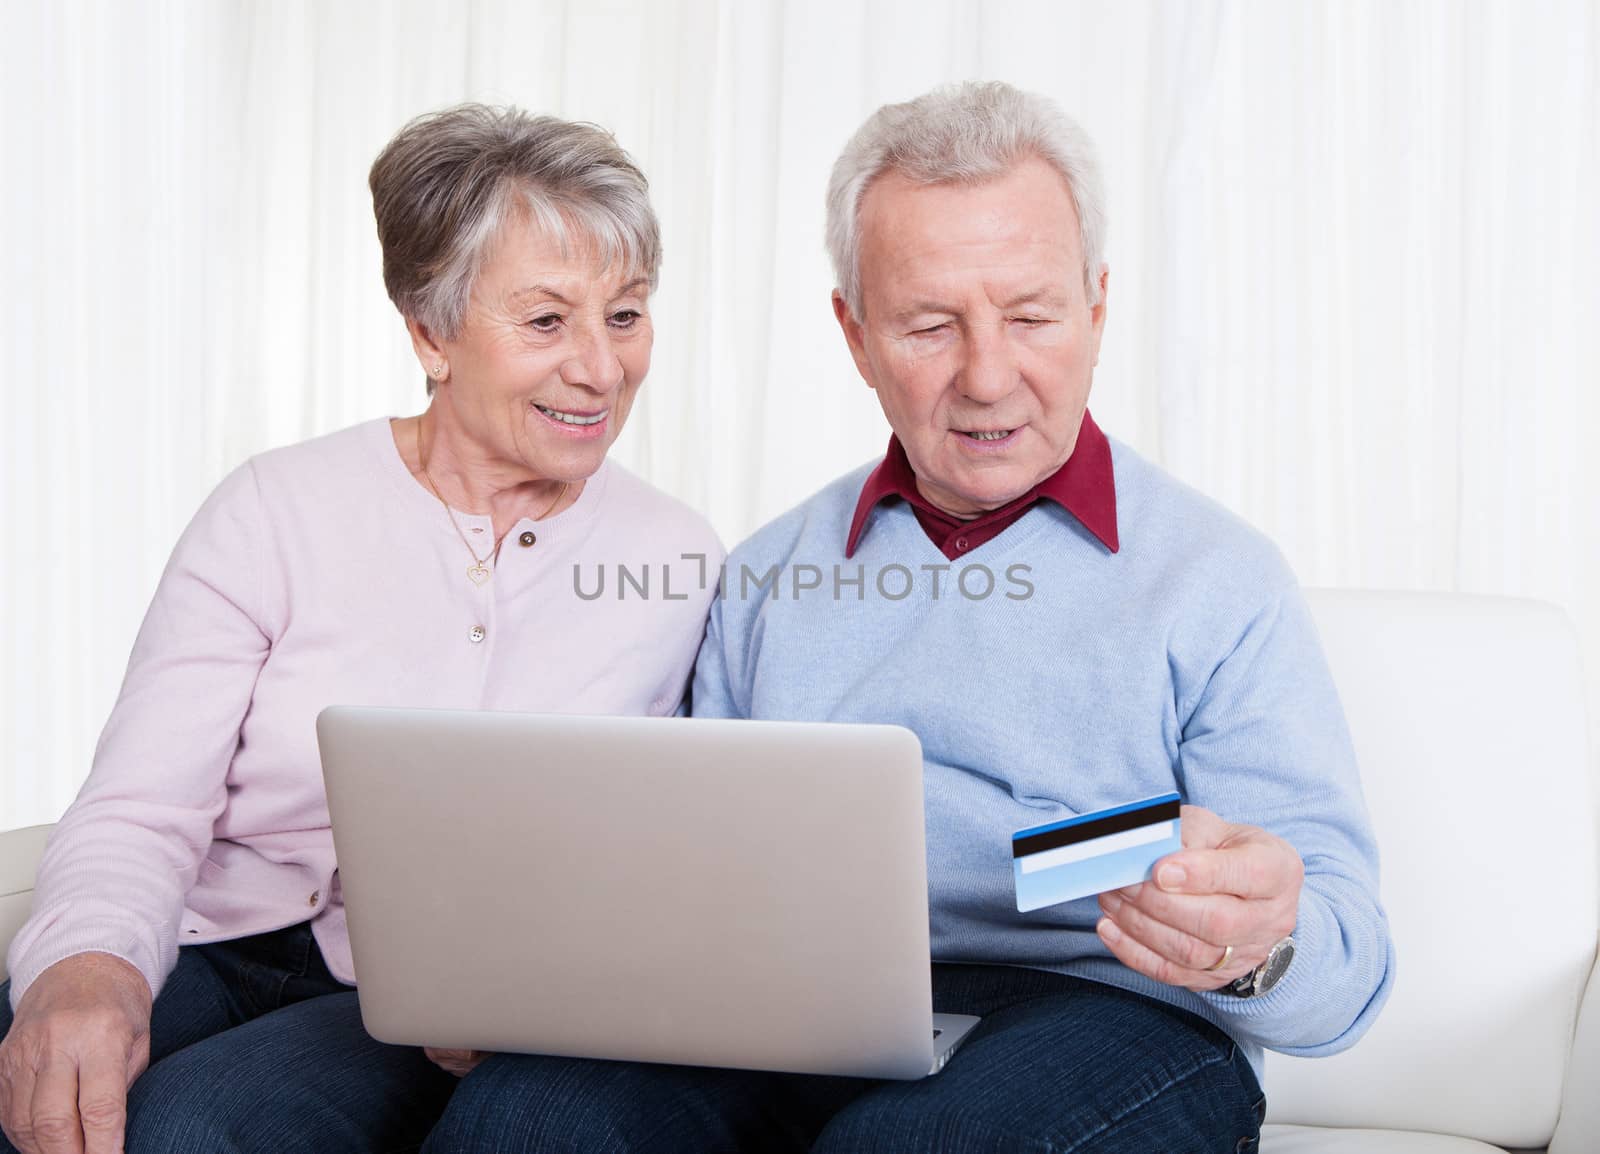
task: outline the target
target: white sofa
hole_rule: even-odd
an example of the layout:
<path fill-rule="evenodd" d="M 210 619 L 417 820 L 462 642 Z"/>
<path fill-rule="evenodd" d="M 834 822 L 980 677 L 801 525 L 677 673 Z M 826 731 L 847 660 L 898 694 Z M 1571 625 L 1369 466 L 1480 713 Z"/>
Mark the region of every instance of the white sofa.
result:
<path fill-rule="evenodd" d="M 1312 602 L 1352 728 L 1383 856 L 1383 890 L 1400 959 L 1391 1003 L 1366 1039 L 1348 1053 L 1319 1061 L 1269 1056 L 1264 1154 L 1484 1154 L 1497 1150 L 1547 1150 L 1552 1154 L 1600 1154 L 1600 975 L 1592 976 L 1600 927 L 1600 841 L 1577 646 L 1570 624 L 1557 610 L 1533 602 L 1461 596 L 1313 591 Z M 34 869 L 48 826 L 0 834 L 0 944 L 7 942 L 25 917 Z"/>

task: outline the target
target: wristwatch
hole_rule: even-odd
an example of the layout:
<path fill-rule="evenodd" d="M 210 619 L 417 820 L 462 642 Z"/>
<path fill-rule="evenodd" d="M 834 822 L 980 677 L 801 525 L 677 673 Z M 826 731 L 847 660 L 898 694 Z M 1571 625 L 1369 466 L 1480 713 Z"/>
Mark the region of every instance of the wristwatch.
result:
<path fill-rule="evenodd" d="M 1253 970 L 1221 988 L 1219 992 L 1227 993 L 1244 999 L 1264 995 L 1277 985 L 1289 968 L 1295 954 L 1295 944 L 1291 935 L 1282 939 L 1273 945 L 1264 961 Z"/>

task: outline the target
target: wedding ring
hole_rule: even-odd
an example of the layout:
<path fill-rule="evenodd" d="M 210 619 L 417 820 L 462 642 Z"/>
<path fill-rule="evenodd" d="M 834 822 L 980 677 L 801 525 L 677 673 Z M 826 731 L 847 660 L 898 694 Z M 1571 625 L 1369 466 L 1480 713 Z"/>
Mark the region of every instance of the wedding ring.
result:
<path fill-rule="evenodd" d="M 1202 972 L 1212 972 L 1220 970 L 1226 967 L 1232 959 L 1234 952 L 1234 947 L 1229 945 L 1224 948 L 1224 952 L 1218 960 Z"/>

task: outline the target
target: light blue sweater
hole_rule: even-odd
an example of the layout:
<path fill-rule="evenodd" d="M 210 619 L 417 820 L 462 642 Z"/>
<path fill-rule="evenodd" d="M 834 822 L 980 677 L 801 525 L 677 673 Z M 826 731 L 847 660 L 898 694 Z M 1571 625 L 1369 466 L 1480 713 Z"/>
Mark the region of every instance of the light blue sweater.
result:
<path fill-rule="evenodd" d="M 931 943 L 934 960 L 1025 965 L 1104 981 L 1176 1004 L 1216 1023 L 1244 1047 L 1259 1072 L 1262 1047 L 1303 1055 L 1331 1054 L 1352 1045 L 1374 1020 L 1393 981 L 1393 952 L 1378 895 L 1378 858 L 1343 714 L 1302 595 L 1281 554 L 1260 532 L 1112 441 L 1120 551 L 1113 554 L 1061 507 L 1042 501 L 1002 534 L 953 563 L 938 552 L 904 501 L 878 506 L 850 560 L 843 555 L 852 513 L 871 466 L 853 471 L 759 531 L 731 554 L 693 680 L 692 711 L 698 716 L 901 724 L 919 735 L 924 752 Z M 1305 863 L 1294 963 L 1273 992 L 1248 1000 L 1166 986 L 1137 974 L 1112 957 L 1093 931 L 1100 912 L 1093 897 L 1024 914 L 1015 909 L 1010 835 L 1026 827 L 1172 790 L 1234 822 L 1260 825 L 1294 844 Z"/>

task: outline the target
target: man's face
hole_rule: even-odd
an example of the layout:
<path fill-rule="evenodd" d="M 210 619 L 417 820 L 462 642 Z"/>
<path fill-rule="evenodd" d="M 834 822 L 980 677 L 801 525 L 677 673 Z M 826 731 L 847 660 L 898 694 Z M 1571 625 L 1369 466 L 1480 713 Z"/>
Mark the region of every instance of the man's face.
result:
<path fill-rule="evenodd" d="M 1100 269 L 1101 304 L 1087 305 L 1078 219 L 1065 180 L 1047 163 L 1032 157 L 982 185 L 916 184 L 893 170 L 874 180 L 861 200 L 859 222 L 859 272 L 862 306 L 859 322 L 835 293 L 834 308 L 861 375 L 873 389 L 917 476 L 919 490 L 932 504 L 955 516 L 968 517 L 1003 506 L 1058 470 L 1075 447 L 1096 364 L 1104 321 L 1106 272 Z"/>

